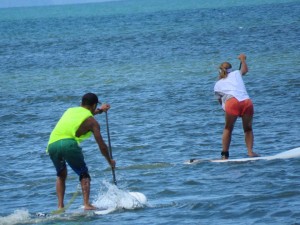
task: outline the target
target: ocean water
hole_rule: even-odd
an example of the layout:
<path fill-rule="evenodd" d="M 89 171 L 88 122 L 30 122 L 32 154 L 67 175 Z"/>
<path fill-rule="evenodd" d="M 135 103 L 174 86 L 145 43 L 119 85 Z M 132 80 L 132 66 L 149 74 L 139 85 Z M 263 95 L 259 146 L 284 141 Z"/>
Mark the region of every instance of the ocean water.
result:
<path fill-rule="evenodd" d="M 207 161 L 192 165 L 183 164 L 190 158 L 220 158 L 222 132 L 224 123 L 223 113 L 213 94 L 213 86 L 217 79 L 218 65 L 224 61 L 230 61 L 235 69 L 239 67 L 238 54 L 246 53 L 250 72 L 243 78 L 249 94 L 254 102 L 255 114 L 253 123 L 255 139 L 254 150 L 263 156 L 274 155 L 300 146 L 300 52 L 300 1 L 198 1 L 194 0 L 182 1 L 132 0 L 76 5 L 0 9 L 0 76 L 1 80 L 0 111 L 1 130 L 0 137 L 1 177 L 0 194 L 0 224 L 90 224 L 300 224 L 300 158 L 236 163 L 212 163 Z M 92 178 L 91 189 L 91 202 L 99 206 L 109 206 L 115 210 L 105 215 L 82 214 L 82 197 L 78 187 L 78 176 L 69 169 L 65 203 L 70 203 L 67 212 L 61 215 L 49 215 L 57 206 L 55 187 L 55 171 L 45 150 L 50 132 L 66 108 L 79 105 L 81 97 L 86 92 L 96 92 L 102 102 L 111 103 L 111 109 L 108 114 L 113 155 L 117 163 L 116 174 L 118 186 L 113 186 L 111 172 L 92 138 L 82 144 L 85 157 Z M 247 157 L 240 119 L 234 129 L 230 151 L 231 158 Z M 148 198 L 146 205 L 133 201 L 128 192 L 141 192 Z M 100 122 L 102 135 L 107 140 L 105 115 L 100 115 L 96 118 Z"/>

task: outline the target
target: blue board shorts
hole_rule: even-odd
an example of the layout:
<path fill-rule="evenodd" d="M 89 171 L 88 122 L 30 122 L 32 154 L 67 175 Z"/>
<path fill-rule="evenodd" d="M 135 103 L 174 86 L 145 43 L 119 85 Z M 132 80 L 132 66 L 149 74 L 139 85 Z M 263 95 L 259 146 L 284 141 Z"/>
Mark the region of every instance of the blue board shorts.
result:
<path fill-rule="evenodd" d="M 81 147 L 78 144 L 74 139 L 64 139 L 51 143 L 48 147 L 48 152 L 53 163 L 56 169 L 57 175 L 58 177 L 65 168 L 66 170 L 66 161 L 71 168 L 72 168 L 75 173 L 79 175 L 80 179 L 83 177 L 88 177 L 90 178 L 88 173 L 88 169 L 84 160 L 84 158 Z"/>

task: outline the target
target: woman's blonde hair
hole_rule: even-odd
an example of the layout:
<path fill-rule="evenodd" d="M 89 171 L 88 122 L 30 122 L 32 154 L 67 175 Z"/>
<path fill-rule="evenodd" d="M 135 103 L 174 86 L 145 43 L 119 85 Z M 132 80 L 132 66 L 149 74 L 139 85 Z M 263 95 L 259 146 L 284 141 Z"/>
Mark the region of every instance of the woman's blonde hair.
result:
<path fill-rule="evenodd" d="M 231 72 L 231 68 L 232 68 L 231 64 L 227 62 L 223 62 L 219 67 L 219 79 L 226 78 L 229 73 Z"/>

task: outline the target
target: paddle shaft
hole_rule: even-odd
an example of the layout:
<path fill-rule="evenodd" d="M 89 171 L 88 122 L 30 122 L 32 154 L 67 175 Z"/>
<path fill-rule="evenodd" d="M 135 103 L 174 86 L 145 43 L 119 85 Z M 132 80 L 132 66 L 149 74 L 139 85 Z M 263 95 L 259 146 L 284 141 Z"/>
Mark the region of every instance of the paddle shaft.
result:
<path fill-rule="evenodd" d="M 109 127 L 108 120 L 108 114 L 109 113 L 105 112 L 106 118 L 106 125 L 107 133 L 109 148 L 109 154 L 111 159 L 113 159 L 111 144 L 110 137 Z M 116 186 L 117 184 L 116 177 L 115 175 L 115 171 L 113 167 L 111 167 L 112 169 L 113 181 Z"/>

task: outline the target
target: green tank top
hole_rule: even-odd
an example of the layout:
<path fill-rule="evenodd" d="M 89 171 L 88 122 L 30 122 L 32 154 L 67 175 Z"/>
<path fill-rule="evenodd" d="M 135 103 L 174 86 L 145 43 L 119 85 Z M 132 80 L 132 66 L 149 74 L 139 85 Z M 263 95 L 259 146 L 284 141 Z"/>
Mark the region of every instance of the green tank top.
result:
<path fill-rule="evenodd" d="M 93 115 L 88 109 L 81 107 L 75 107 L 67 109 L 60 119 L 51 133 L 48 145 L 49 146 L 50 144 L 62 139 L 67 139 L 71 138 L 75 140 L 79 143 L 88 138 L 91 136 L 92 132 L 89 132 L 79 137 L 76 137 L 76 132 L 83 121 L 84 121 L 88 118 L 93 116 Z"/>

